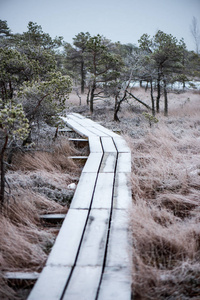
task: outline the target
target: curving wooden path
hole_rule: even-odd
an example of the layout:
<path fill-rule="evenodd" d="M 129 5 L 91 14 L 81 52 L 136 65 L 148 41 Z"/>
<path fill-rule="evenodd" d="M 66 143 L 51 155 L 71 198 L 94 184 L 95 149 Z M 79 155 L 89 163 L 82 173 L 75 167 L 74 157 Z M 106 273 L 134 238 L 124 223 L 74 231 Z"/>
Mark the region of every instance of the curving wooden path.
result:
<path fill-rule="evenodd" d="M 82 136 L 88 139 L 90 150 L 90 154 L 83 169 L 81 176 L 69 210 L 45 266 L 27 300 L 80 300 L 122 300 L 131 299 L 131 235 L 129 231 L 129 210 L 131 206 L 131 191 L 129 185 L 129 177 L 131 170 L 131 152 L 123 138 L 102 126 L 78 114 L 69 114 L 64 120 L 67 126 L 71 128 Z"/>

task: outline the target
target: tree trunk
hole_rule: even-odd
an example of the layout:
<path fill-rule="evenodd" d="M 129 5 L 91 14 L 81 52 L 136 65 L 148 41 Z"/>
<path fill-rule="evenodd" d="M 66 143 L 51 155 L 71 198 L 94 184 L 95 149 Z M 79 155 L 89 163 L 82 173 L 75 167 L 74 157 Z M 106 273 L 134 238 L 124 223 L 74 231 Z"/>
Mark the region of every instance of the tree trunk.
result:
<path fill-rule="evenodd" d="M 158 114 L 160 111 L 160 100 L 161 92 L 160 79 L 161 81 L 160 68 L 158 71 L 157 86 L 157 91 L 156 106 L 156 110 Z"/>
<path fill-rule="evenodd" d="M 152 110 L 152 115 L 155 116 L 155 106 L 153 92 L 153 84 L 151 79 L 150 84 L 151 92 L 151 96 Z"/>
<path fill-rule="evenodd" d="M 86 102 L 87 100 L 87 105 L 89 105 L 90 99 L 89 101 L 90 97 L 90 85 L 88 88 L 87 98 Z"/>
<path fill-rule="evenodd" d="M 8 141 L 8 135 L 6 135 L 3 147 L 2 148 L 0 156 L 0 163 L 1 175 L 0 192 L 0 202 L 1 206 L 0 208 L 1 210 L 4 203 L 5 186 L 5 175 L 4 160 L 4 156 L 6 148 Z"/>
<path fill-rule="evenodd" d="M 118 115 L 118 114 L 120 107 L 120 103 L 118 101 L 118 95 L 115 96 L 115 100 L 114 115 L 114 121 L 120 122 L 118 121 L 120 121 Z"/>
<path fill-rule="evenodd" d="M 13 90 L 11 81 L 9 81 L 9 98 L 12 99 L 13 97 Z"/>
<path fill-rule="evenodd" d="M 2 83 L 1 87 L 2 85 L 1 92 L 3 102 L 3 106 L 5 103 L 6 98 L 7 100 L 7 92 L 6 88 L 5 83 Z"/>
<path fill-rule="evenodd" d="M 120 90 L 122 89 L 118 89 L 118 91 L 115 96 L 115 100 L 114 117 L 114 121 L 116 121 L 120 122 L 118 115 L 118 113 L 120 109 L 122 102 L 126 100 L 127 98 L 127 92 L 129 95 L 128 89 L 130 85 L 132 77 L 132 70 L 130 74 L 129 80 L 124 91 L 123 95 L 119 101 L 120 94 Z"/>
<path fill-rule="evenodd" d="M 90 112 L 93 113 L 93 105 L 94 97 L 94 93 L 96 89 L 96 85 L 97 71 L 97 67 L 96 56 L 97 54 L 94 50 L 93 52 L 93 69 L 94 67 L 93 76 L 94 76 L 93 79 L 91 91 L 90 98 Z"/>
<path fill-rule="evenodd" d="M 116 109 L 114 112 L 114 121 L 119 122 L 120 122 L 118 115 L 119 109 Z"/>
<path fill-rule="evenodd" d="M 94 98 L 94 94 L 96 87 L 96 83 L 94 80 L 92 87 L 90 97 L 90 112 L 93 113 L 93 106 Z"/>
<path fill-rule="evenodd" d="M 148 87 L 149 80 L 148 82 L 147 80 L 145 88 L 145 93 L 147 91 Z"/>
<path fill-rule="evenodd" d="M 17 146 L 16 142 L 14 139 L 11 144 L 10 146 L 9 144 L 9 150 L 7 156 L 7 162 L 8 164 L 12 164 L 12 162 L 13 156 L 16 150 Z"/>
<path fill-rule="evenodd" d="M 164 77 L 163 81 L 164 85 L 164 115 L 167 116 L 168 116 L 168 104 L 167 91 L 167 87 L 166 80 Z"/>
<path fill-rule="evenodd" d="M 82 61 L 81 64 L 81 94 L 84 94 L 85 86 L 85 78 L 84 65 L 84 61 Z"/>

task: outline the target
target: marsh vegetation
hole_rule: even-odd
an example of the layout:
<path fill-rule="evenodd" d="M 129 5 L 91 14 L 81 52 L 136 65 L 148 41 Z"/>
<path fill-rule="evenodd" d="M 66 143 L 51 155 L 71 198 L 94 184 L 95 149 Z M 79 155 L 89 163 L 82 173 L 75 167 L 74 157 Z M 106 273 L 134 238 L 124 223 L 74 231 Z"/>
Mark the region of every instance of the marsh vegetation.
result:
<path fill-rule="evenodd" d="M 145 34 L 141 36 L 139 48 L 132 44 L 123 45 L 119 43 L 113 43 L 101 35 L 93 36 L 82 32 L 76 35 L 72 46 L 60 37 L 53 39 L 35 23 L 29 22 L 27 31 L 22 34 L 12 34 L 5 21 L 0 21 L 0 153 L 1 174 L 0 197 L 0 299 L 25 299 L 28 291 L 16 289 L 3 277 L 6 271 L 21 271 L 40 272 L 45 262 L 59 229 L 47 227 L 41 222 L 40 215 L 51 213 L 67 213 L 73 193 L 68 186 L 72 183 L 77 183 L 82 166 L 68 158 L 73 154 L 85 154 L 89 149 L 76 150 L 67 137 L 58 136 L 58 129 L 63 126 L 60 116 L 70 112 L 77 112 L 89 117 L 125 137 L 132 151 L 132 172 L 130 180 L 132 188 L 133 207 L 130 212 L 130 224 L 133 240 L 133 298 L 138 299 L 196 299 L 200 293 L 200 269 L 199 265 L 200 251 L 200 212 L 199 208 L 200 188 L 200 108 L 199 104 L 200 94 L 196 84 L 200 77 L 200 55 L 192 51 L 187 51 L 185 42 L 159 30 L 153 38 Z M 175 89 L 177 82 L 181 88 Z"/>

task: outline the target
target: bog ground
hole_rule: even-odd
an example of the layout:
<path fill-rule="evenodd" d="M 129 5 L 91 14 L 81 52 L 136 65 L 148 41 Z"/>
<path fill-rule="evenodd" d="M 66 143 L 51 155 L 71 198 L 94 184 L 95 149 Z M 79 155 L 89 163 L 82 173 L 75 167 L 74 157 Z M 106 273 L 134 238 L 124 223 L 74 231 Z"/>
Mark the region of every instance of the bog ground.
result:
<path fill-rule="evenodd" d="M 131 176 L 133 207 L 130 218 L 133 238 L 133 294 L 136 299 L 196 299 L 200 293 L 200 270 L 199 266 L 200 248 L 199 244 L 200 232 L 200 214 L 199 209 L 200 183 L 200 119 L 199 92 L 169 93 L 169 117 L 164 117 L 162 112 L 155 116 L 159 121 L 151 126 L 143 113 L 145 110 L 135 102 L 124 103 L 119 114 L 121 122 L 117 123 L 113 121 L 113 107 L 114 103 L 110 100 L 94 102 L 94 114 L 90 115 L 83 96 L 81 107 L 79 103 L 79 98 L 74 94 L 70 96 L 69 103 L 67 110 L 82 113 L 124 137 L 132 150 L 132 172 Z M 39 219 L 39 214 L 53 211 L 66 213 L 68 202 L 62 201 L 68 185 L 72 183 L 77 183 L 81 167 L 70 160 L 65 158 L 77 152 L 65 139 L 56 144 L 48 138 L 48 149 L 53 149 L 53 156 L 47 151 L 16 157 L 14 168 L 6 175 L 13 194 L 8 203 L 6 216 L 0 220 L 2 224 L 0 233 L 1 247 L 1 271 L 40 271 L 45 262 L 51 246 L 57 233 L 57 229 L 52 229 L 41 226 Z M 26 299 L 28 292 L 8 286 L 1 276 L 1 299 Z M 49 128 L 41 129 L 44 144 L 47 143 L 46 137 L 53 137 L 55 129 Z M 138 98 L 148 101 L 149 96 L 142 88 L 134 91 Z M 83 154 L 87 153 L 87 148 L 78 150 Z"/>

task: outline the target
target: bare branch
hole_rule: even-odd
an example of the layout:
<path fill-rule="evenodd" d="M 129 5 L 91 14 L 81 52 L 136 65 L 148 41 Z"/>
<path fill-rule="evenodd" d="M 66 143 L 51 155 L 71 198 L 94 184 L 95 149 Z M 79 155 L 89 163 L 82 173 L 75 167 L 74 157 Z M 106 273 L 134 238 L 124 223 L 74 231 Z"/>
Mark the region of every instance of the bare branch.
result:
<path fill-rule="evenodd" d="M 48 96 L 50 95 L 48 94 L 47 94 L 41 98 L 38 102 L 36 106 L 33 111 L 28 114 L 27 117 L 29 118 L 33 117 L 40 105 L 43 100 Z"/>
<path fill-rule="evenodd" d="M 137 101 L 144 106 L 149 109 L 151 109 L 151 107 L 139 99 L 131 93 L 127 91 L 127 93 Z"/>

